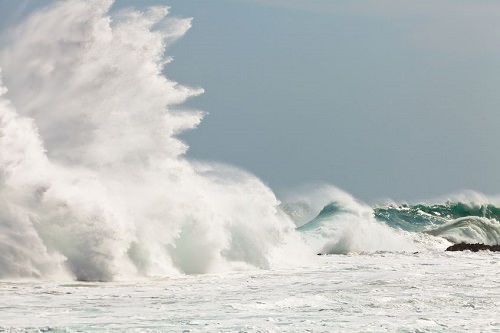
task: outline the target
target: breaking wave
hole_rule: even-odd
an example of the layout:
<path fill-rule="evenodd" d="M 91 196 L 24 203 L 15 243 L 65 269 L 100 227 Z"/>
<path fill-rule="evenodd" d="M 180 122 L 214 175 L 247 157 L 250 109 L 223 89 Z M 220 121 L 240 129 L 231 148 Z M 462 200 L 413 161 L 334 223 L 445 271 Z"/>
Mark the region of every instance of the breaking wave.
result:
<path fill-rule="evenodd" d="M 444 238 L 454 243 L 480 243 L 490 245 L 495 245 L 500 244 L 500 224 L 498 220 L 481 217 L 470 216 L 457 219 L 437 228 L 426 231 L 428 234 Z"/>
<path fill-rule="evenodd" d="M 442 250 L 451 243 L 481 243 L 491 245 L 500 244 L 500 207 L 489 200 L 474 193 L 469 201 L 463 194 L 458 201 L 448 200 L 444 203 L 392 204 L 369 206 L 357 201 L 346 193 L 334 188 L 324 188 L 319 191 L 326 200 L 318 200 L 318 192 L 310 196 L 316 199 L 313 204 L 309 199 L 297 198 L 282 205 L 282 209 L 296 222 L 298 231 L 304 235 L 307 242 L 319 253 L 332 254 L 355 252 L 433 250 Z M 315 211 L 317 202 L 325 203 L 318 214 L 304 223 L 304 217 Z"/>
<path fill-rule="evenodd" d="M 202 89 L 186 87 L 165 78 L 162 72 L 171 59 L 165 56 L 166 48 L 189 29 L 192 20 L 169 18 L 167 7 L 155 7 L 142 11 L 130 9 L 110 14 L 112 1 L 92 0 L 69 0 L 55 3 L 34 13 L 15 29 L 10 30 L 0 54 L 3 82 L 0 86 L 0 274 L 1 278 L 67 276 L 82 280 L 111 280 L 117 277 L 162 275 L 180 273 L 200 273 L 247 267 L 267 268 L 282 264 L 292 252 L 297 259 L 304 253 L 300 239 L 295 235 L 293 223 L 277 208 L 278 202 L 272 191 L 254 176 L 231 167 L 212 163 L 190 162 L 183 157 L 187 147 L 176 135 L 199 124 L 204 115 L 199 111 L 177 111 L 174 106 L 201 93 Z"/>
<path fill-rule="evenodd" d="M 393 227 L 405 230 L 419 232 L 423 232 L 427 234 L 443 238 L 453 243 L 481 243 L 491 245 L 500 244 L 500 208 L 495 204 L 483 198 L 481 199 L 474 198 L 473 200 L 451 201 L 441 204 L 390 205 L 374 208 L 374 216 L 379 220 L 384 222 Z"/>
<path fill-rule="evenodd" d="M 380 251 L 415 251 L 418 247 L 412 237 L 405 233 L 390 227 L 375 219 L 371 207 L 358 201 L 350 195 L 335 188 L 326 186 L 315 190 L 306 196 L 316 199 L 312 203 L 326 202 L 317 215 L 308 222 L 297 227 L 297 231 L 302 234 L 307 244 L 318 253 L 325 254 L 345 254 L 354 252 L 358 253 Z M 297 220 L 297 210 L 292 207 L 300 207 L 299 211 L 313 211 L 309 203 L 309 199 L 297 198 L 285 205 L 285 210 Z"/>

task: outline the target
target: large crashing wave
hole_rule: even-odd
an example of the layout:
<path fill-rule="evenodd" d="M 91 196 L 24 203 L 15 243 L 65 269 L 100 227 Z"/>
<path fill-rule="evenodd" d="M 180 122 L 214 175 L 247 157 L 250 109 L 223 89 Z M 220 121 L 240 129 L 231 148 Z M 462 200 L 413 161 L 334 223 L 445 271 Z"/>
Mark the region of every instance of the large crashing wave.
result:
<path fill-rule="evenodd" d="M 109 280 L 118 277 L 210 272 L 248 266 L 265 268 L 280 264 L 295 251 L 304 253 L 291 221 L 280 211 L 274 194 L 254 176 L 227 166 L 189 162 L 183 156 L 187 147 L 174 135 L 198 125 L 202 117 L 200 112 L 175 111 L 174 106 L 203 91 L 176 84 L 162 76 L 163 66 L 171 60 L 164 56 L 166 48 L 190 28 L 191 20 L 170 18 L 166 7 L 154 7 L 145 11 L 129 10 L 110 15 L 111 0 L 69 0 L 56 3 L 34 14 L 10 33 L 8 41 L 0 52 L 0 66 L 3 71 L 0 102 L 0 278 L 64 276 L 68 275 L 81 280 Z"/>

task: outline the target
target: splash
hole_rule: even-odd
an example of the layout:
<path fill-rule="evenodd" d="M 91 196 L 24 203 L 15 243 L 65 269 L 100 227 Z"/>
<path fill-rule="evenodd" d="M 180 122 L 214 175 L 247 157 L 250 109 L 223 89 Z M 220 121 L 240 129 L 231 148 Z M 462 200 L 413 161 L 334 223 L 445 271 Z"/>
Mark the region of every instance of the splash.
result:
<path fill-rule="evenodd" d="M 313 203 L 326 203 L 317 216 L 310 221 L 300 226 L 296 229 L 303 234 L 306 241 L 317 253 L 330 254 L 362 253 L 380 251 L 413 251 L 418 249 L 413 240 L 402 232 L 394 229 L 376 220 L 371 207 L 358 201 L 347 193 L 330 186 L 319 188 L 307 197 L 314 198 Z M 298 200 L 299 206 L 303 205 L 310 206 L 305 201 Z"/>
<path fill-rule="evenodd" d="M 183 157 L 188 147 L 176 137 L 180 132 L 197 127 L 204 114 L 196 111 L 178 111 L 174 107 L 204 90 L 183 86 L 166 78 L 162 73 L 165 65 L 172 60 L 164 55 L 169 46 L 189 29 L 192 20 L 171 18 L 166 7 L 155 7 L 142 11 L 129 9 L 118 13 L 109 13 L 113 1 L 91 0 L 68 0 L 55 3 L 33 14 L 11 32 L 0 54 L 3 82 L 0 89 L 0 272 L 0 278 L 63 276 L 83 280 L 105 281 L 133 276 L 151 276 L 184 273 L 201 273 L 249 267 L 268 268 L 285 263 L 292 252 L 299 258 L 304 251 L 290 219 L 277 208 L 279 203 L 270 189 L 254 176 L 231 167 L 212 163 L 193 163 Z"/>

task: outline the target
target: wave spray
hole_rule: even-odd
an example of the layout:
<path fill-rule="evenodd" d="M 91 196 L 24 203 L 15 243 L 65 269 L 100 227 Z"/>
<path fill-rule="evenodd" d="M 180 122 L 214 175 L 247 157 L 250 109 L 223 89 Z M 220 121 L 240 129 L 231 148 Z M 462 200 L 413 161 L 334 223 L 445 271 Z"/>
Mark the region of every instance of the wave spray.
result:
<path fill-rule="evenodd" d="M 200 94 L 203 90 L 183 86 L 166 78 L 161 72 L 171 59 L 163 55 L 170 44 L 189 30 L 191 19 L 169 18 L 167 7 L 154 7 L 145 11 L 127 10 L 110 14 L 111 1 L 93 0 L 67 0 L 38 11 L 11 32 L 0 54 L 2 81 L 0 89 L 0 278 L 67 276 L 81 280 L 107 281 L 128 276 L 152 276 L 181 273 L 201 273 L 248 267 L 266 268 L 281 264 L 287 258 L 304 252 L 292 221 L 277 208 L 279 203 L 270 189 L 255 177 L 240 170 L 223 165 L 188 161 L 184 156 L 187 146 L 175 136 L 200 124 L 202 112 L 175 110 L 175 106 L 190 97 Z"/>

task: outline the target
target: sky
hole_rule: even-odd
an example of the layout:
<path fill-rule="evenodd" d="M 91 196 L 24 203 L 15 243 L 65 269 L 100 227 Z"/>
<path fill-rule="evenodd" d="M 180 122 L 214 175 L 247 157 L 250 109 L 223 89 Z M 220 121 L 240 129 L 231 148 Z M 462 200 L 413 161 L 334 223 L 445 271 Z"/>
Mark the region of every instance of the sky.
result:
<path fill-rule="evenodd" d="M 367 202 L 388 198 L 396 200 L 418 201 L 470 189 L 490 195 L 500 194 L 500 131 L 500 2 L 484 0 L 365 0 L 351 1 L 329 0 L 116 0 L 115 9 L 130 6 L 169 5 L 173 16 L 194 18 L 191 30 L 166 51 L 175 60 L 165 68 L 166 75 L 182 84 L 204 88 L 205 93 L 188 101 L 182 108 L 203 110 L 208 114 L 198 129 L 181 135 L 189 145 L 188 158 L 223 162 L 240 167 L 258 176 L 279 195 L 300 186 L 310 184 L 332 184 Z M 28 0 L 18 1 L 0 0 L 0 27 L 4 28 L 15 23 L 42 1 Z"/>

